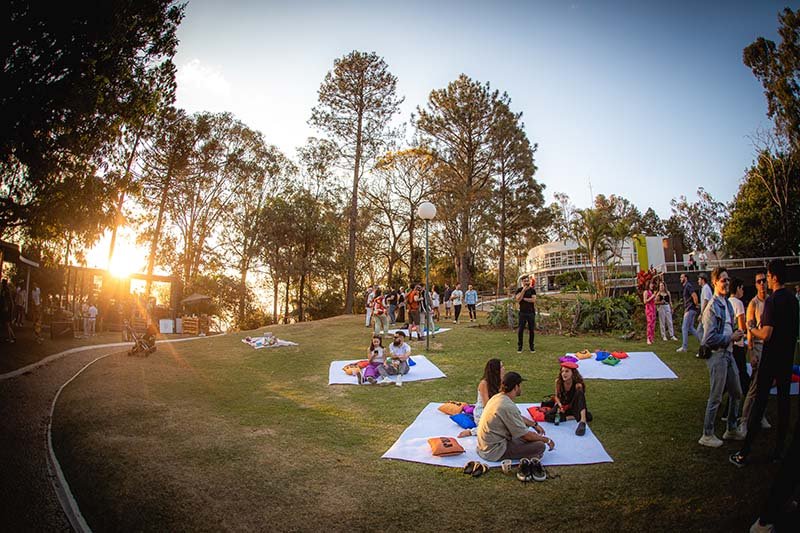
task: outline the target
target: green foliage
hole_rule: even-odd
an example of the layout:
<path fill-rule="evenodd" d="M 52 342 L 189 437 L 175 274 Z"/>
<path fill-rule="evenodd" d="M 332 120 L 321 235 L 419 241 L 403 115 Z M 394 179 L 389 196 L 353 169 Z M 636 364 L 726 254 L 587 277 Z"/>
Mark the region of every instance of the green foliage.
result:
<path fill-rule="evenodd" d="M 583 291 L 590 291 L 591 284 L 587 280 L 587 275 L 586 271 L 572 271 L 559 274 L 555 277 L 555 284 L 560 288 L 562 292 Z"/>
<path fill-rule="evenodd" d="M 580 331 L 590 332 L 630 331 L 633 326 L 632 318 L 637 305 L 638 299 L 633 295 L 627 295 L 620 297 L 604 297 L 588 301 L 579 298 L 579 316 L 578 321 Z"/>
<path fill-rule="evenodd" d="M 546 296 L 539 296 L 537 299 L 537 329 L 560 334 L 574 331 L 575 315 L 577 304 L 576 300 L 569 300 Z"/>
<path fill-rule="evenodd" d="M 697 190 L 697 201 L 691 202 L 683 194 L 677 199 L 672 199 L 671 203 L 674 220 L 682 229 L 684 243 L 691 250 L 719 250 L 722 243 L 720 232 L 727 217 L 727 208 L 722 202 L 718 202 L 701 186 Z"/>
<path fill-rule="evenodd" d="M 518 320 L 518 312 L 516 304 L 513 300 L 507 300 L 493 306 L 488 315 L 488 322 L 491 327 L 516 327 Z"/>

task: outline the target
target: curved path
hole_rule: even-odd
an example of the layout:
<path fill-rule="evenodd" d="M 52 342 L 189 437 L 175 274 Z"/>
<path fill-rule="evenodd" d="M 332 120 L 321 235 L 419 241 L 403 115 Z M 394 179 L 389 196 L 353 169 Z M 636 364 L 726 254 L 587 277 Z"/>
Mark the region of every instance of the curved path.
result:
<path fill-rule="evenodd" d="M 56 483 L 50 471 L 48 433 L 52 403 L 62 386 L 70 380 L 88 364 L 100 357 L 126 351 L 128 344 L 119 343 L 68 350 L 23 369 L 0 376 L 0 523 L 6 531 L 72 531 L 70 521 L 62 508 L 55 490 Z M 192 338 L 166 342 L 173 342 L 198 339 Z"/>

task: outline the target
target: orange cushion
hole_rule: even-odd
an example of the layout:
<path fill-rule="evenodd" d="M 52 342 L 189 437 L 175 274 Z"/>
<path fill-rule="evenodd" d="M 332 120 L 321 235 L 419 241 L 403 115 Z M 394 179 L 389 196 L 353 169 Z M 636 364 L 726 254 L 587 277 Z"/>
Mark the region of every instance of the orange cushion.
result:
<path fill-rule="evenodd" d="M 576 353 L 575 355 L 577 358 L 582 360 L 591 358 L 595 355 L 594 354 L 585 349 L 581 351 Z"/>
<path fill-rule="evenodd" d="M 541 406 L 532 406 L 527 409 L 528 413 L 531 415 L 532 419 L 536 422 L 545 422 L 545 412 L 549 409 Z"/>
<path fill-rule="evenodd" d="M 359 370 L 369 365 L 368 361 L 358 361 L 360 362 L 350 363 L 343 367 L 343 371 L 349 375 L 353 376 L 357 374 Z M 366 364 L 362 366 L 361 362 Z"/>
<path fill-rule="evenodd" d="M 442 404 L 438 409 L 442 412 L 446 414 L 451 416 L 460 413 L 467 404 L 463 402 L 449 401 Z"/>
<path fill-rule="evenodd" d="M 612 354 L 611 355 L 618 359 L 624 359 L 629 357 L 627 353 L 625 352 L 612 352 Z"/>
<path fill-rule="evenodd" d="M 427 439 L 434 456 L 444 456 L 457 455 L 465 452 L 464 448 L 460 445 L 456 439 L 452 437 L 436 437 Z"/>

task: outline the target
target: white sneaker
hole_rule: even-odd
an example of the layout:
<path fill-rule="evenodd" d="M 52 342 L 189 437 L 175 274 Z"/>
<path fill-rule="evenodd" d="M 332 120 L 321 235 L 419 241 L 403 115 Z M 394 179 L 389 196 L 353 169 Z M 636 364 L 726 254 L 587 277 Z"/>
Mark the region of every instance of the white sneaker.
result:
<path fill-rule="evenodd" d="M 674 336 L 672 336 L 670 340 L 674 341 L 678 341 L 678 339 Z"/>
<path fill-rule="evenodd" d="M 662 336 L 662 340 L 665 341 L 667 341 L 667 337 L 666 336 Z"/>
<path fill-rule="evenodd" d="M 746 438 L 747 434 L 747 425 L 740 422 L 736 432 L 743 436 L 743 438 Z"/>
<path fill-rule="evenodd" d="M 395 383 L 396 386 L 401 387 L 402 387 L 402 376 L 400 375 L 398 375 L 397 380 Z"/>
<path fill-rule="evenodd" d="M 384 385 L 382 384 L 391 384 L 392 382 L 392 380 L 387 377 L 384 377 L 380 380 L 378 381 L 378 384 Z"/>
<path fill-rule="evenodd" d="M 676 352 L 686 352 L 687 350 L 685 348 L 681 347 L 680 346 L 677 350 L 676 348 Z"/>
<path fill-rule="evenodd" d="M 760 519 L 757 518 L 749 530 L 752 533 L 771 533 L 775 531 L 774 525 L 771 524 L 763 525 L 760 524 Z"/>
<path fill-rule="evenodd" d="M 739 441 L 744 440 L 746 435 L 744 434 L 737 428 L 733 430 L 727 429 L 724 433 L 722 439 L 725 440 L 732 440 Z"/>
<path fill-rule="evenodd" d="M 763 417 L 761 421 L 761 428 L 764 429 L 771 429 L 772 427 L 771 425 L 765 417 Z"/>
<path fill-rule="evenodd" d="M 700 445 L 713 448 L 717 448 L 723 445 L 723 441 L 718 438 L 714 434 L 710 435 L 704 435 L 700 438 L 698 442 Z"/>

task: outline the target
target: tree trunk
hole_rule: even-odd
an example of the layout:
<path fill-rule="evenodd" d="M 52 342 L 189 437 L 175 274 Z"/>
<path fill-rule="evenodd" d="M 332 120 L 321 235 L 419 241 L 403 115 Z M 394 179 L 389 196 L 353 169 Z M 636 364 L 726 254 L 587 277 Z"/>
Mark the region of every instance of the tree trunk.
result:
<path fill-rule="evenodd" d="M 276 275 L 272 275 L 273 295 L 273 305 L 272 322 L 277 325 L 278 322 L 278 300 L 279 282 Z"/>
<path fill-rule="evenodd" d="M 285 284 L 284 305 L 284 324 L 289 324 L 289 296 L 290 280 L 290 276 L 287 275 Z"/>
<path fill-rule="evenodd" d="M 110 269 L 115 247 L 117 230 L 121 216 L 125 193 L 123 189 L 119 195 L 114 223 L 111 236 L 108 259 L 108 266 Z M 130 180 L 130 171 L 141 136 L 141 130 L 137 135 L 129 157 L 126 166 L 124 181 Z"/>
<path fill-rule="evenodd" d="M 298 304 L 298 321 L 303 323 L 304 317 L 304 294 L 306 275 L 304 272 L 300 277 L 299 285 Z"/>
<path fill-rule="evenodd" d="M 501 208 L 500 219 L 499 252 L 498 275 L 497 288 L 496 293 L 500 294 L 505 285 L 505 259 L 506 237 L 506 219 L 507 192 L 505 182 L 505 175 L 504 171 L 501 175 Z"/>
<path fill-rule="evenodd" d="M 355 152 L 353 183 L 353 187 L 351 199 L 349 227 L 348 260 L 348 266 L 345 307 L 345 314 L 353 314 L 355 285 L 356 240 L 356 227 L 358 203 L 358 190 L 361 158 L 362 152 L 362 126 L 363 116 L 360 112 L 358 118 Z"/>
<path fill-rule="evenodd" d="M 469 213 L 467 212 L 461 214 L 462 218 L 461 223 L 462 229 L 463 248 L 460 253 L 461 257 L 460 261 L 459 280 L 463 287 L 467 287 L 471 281 L 470 264 L 471 266 L 470 234 Z"/>
<path fill-rule="evenodd" d="M 409 248 L 410 252 L 409 269 L 409 284 L 415 284 L 414 273 L 414 265 L 416 261 L 415 253 L 414 240 L 415 218 L 412 210 L 409 220 Z"/>
<path fill-rule="evenodd" d="M 248 269 L 243 259 L 243 264 L 240 270 L 240 293 L 239 310 L 238 317 L 239 323 L 238 325 L 240 329 L 245 317 L 246 299 L 247 294 L 246 285 L 246 280 Z"/>
<path fill-rule="evenodd" d="M 156 252 L 162 226 L 164 214 L 168 197 L 169 189 L 169 185 L 171 178 L 171 172 L 172 168 L 170 163 L 165 178 L 162 184 L 162 191 L 154 234 L 151 241 L 150 250 L 146 275 L 147 275 L 145 291 L 145 295 L 148 299 L 151 293 L 152 281 L 151 279 L 153 272 Z"/>

